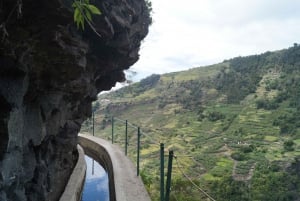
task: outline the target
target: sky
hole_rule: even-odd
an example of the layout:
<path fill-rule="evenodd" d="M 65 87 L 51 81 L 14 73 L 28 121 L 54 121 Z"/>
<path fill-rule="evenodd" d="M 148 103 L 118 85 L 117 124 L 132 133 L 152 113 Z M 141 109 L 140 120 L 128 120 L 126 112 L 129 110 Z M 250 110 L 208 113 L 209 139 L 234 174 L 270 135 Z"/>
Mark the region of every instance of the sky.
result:
<path fill-rule="evenodd" d="M 300 43 L 300 0 L 183 0 L 151 0 L 153 11 L 152 15 L 153 23 L 150 28 L 149 33 L 142 43 L 139 61 L 129 69 L 138 73 L 132 80 L 138 80 L 154 73 L 159 74 L 178 71 L 218 63 L 224 60 L 239 56 L 245 56 L 250 55 L 287 48 L 291 46 L 295 43 Z"/>

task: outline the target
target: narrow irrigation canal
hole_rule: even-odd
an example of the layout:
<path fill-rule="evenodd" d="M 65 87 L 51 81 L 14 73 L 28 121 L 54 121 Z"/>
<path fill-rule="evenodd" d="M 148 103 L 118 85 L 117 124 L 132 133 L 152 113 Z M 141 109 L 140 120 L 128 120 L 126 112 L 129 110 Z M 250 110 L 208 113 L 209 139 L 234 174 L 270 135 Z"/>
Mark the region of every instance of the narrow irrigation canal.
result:
<path fill-rule="evenodd" d="M 86 176 L 84 188 L 83 190 L 82 201 L 109 201 L 109 184 L 107 172 L 105 170 L 99 163 L 90 157 L 86 155 L 85 154 L 85 158 L 87 166 Z"/>

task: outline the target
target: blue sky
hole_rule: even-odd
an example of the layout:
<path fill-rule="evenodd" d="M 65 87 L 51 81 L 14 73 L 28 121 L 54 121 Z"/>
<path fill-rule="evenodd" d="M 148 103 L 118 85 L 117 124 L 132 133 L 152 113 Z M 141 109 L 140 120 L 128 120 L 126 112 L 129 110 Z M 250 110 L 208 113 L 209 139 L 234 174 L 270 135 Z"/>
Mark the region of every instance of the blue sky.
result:
<path fill-rule="evenodd" d="M 300 0 L 183 0 L 151 0 L 153 8 L 153 22 L 148 35 L 142 44 L 140 52 L 140 60 L 130 68 L 137 73 L 136 80 L 155 73 L 159 74 L 177 71 L 222 62 L 223 60 L 238 56 L 243 56 L 262 53 L 269 50 L 276 50 L 286 48 L 293 45 L 295 42 L 299 43 L 300 31 Z"/>

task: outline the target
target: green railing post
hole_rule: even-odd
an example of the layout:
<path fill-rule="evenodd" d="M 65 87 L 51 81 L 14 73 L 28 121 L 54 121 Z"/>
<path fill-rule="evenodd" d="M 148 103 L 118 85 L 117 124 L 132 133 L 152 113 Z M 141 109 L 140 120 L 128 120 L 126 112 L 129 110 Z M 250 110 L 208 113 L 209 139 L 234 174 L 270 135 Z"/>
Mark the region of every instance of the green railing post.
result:
<path fill-rule="evenodd" d="M 112 130 L 111 137 L 112 145 L 114 142 L 114 117 L 112 117 L 111 120 Z"/>
<path fill-rule="evenodd" d="M 125 124 L 125 154 L 127 157 L 127 153 L 128 139 L 128 122 L 126 119 Z"/>
<path fill-rule="evenodd" d="M 170 191 L 171 183 L 172 167 L 172 163 L 174 154 L 172 150 L 170 151 L 169 152 L 168 167 L 167 175 L 166 188 L 166 194 L 165 201 L 169 201 L 170 197 Z"/>
<path fill-rule="evenodd" d="M 160 197 L 161 199 L 159 200 L 164 201 L 164 187 L 165 189 L 164 182 L 164 145 L 162 142 L 160 145 Z"/>
<path fill-rule="evenodd" d="M 139 167 L 140 163 L 139 165 L 140 157 L 140 134 L 141 136 L 140 131 L 140 127 L 138 127 L 137 138 L 137 176 L 139 176 L 139 172 L 140 166 Z"/>
<path fill-rule="evenodd" d="M 95 119 L 94 118 L 94 110 L 92 113 L 92 131 L 93 137 L 95 135 L 94 132 L 94 123 Z"/>

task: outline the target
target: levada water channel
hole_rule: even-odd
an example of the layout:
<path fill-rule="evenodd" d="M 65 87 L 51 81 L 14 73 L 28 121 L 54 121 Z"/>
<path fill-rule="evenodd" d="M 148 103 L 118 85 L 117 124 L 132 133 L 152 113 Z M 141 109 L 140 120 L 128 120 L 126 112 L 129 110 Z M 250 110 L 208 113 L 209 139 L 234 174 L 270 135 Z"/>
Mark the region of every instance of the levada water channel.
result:
<path fill-rule="evenodd" d="M 99 163 L 90 157 L 86 155 L 85 154 L 85 159 L 87 166 L 86 176 L 85 183 L 82 196 L 82 201 L 109 201 L 109 184 L 107 172 L 105 170 Z"/>

